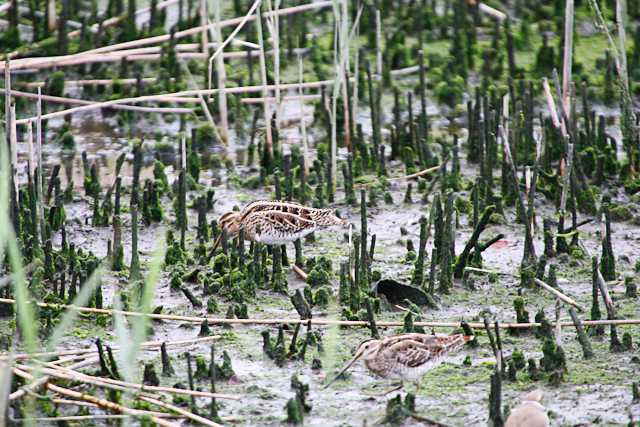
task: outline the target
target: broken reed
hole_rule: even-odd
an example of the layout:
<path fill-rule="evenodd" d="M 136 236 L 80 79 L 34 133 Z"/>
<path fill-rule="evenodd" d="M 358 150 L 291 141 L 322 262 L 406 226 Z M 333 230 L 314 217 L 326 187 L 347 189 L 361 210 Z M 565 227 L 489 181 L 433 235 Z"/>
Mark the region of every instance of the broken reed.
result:
<path fill-rule="evenodd" d="M 155 320 L 177 321 L 195 323 L 199 324 L 207 321 L 209 325 L 230 325 L 239 324 L 251 325 L 258 324 L 296 324 L 300 323 L 324 326 L 330 325 L 349 326 L 369 326 L 369 321 L 351 321 L 327 319 L 295 319 L 287 318 L 265 319 L 240 319 L 197 317 L 148 313 L 148 318 Z M 85 313 L 104 314 L 108 315 L 119 314 L 124 316 L 135 317 L 144 316 L 145 313 L 120 310 L 100 309 L 61 304 L 51 304 L 39 302 L 35 304 L 42 308 L 67 309 Z M 617 319 L 615 320 L 589 320 L 581 322 L 585 326 L 610 325 L 640 325 L 640 319 Z M 429 327 L 456 328 L 460 327 L 460 322 L 415 322 L 415 326 Z M 527 329 L 541 326 L 540 322 L 524 323 L 505 323 L 500 323 L 500 328 Z M 400 321 L 377 321 L 377 327 L 395 327 L 405 325 Z M 475 329 L 484 329 L 484 323 L 472 322 L 468 326 Z M 0 298 L 0 304 L 16 304 L 14 299 Z M 560 327 L 571 327 L 575 326 L 573 322 L 560 322 Z"/>

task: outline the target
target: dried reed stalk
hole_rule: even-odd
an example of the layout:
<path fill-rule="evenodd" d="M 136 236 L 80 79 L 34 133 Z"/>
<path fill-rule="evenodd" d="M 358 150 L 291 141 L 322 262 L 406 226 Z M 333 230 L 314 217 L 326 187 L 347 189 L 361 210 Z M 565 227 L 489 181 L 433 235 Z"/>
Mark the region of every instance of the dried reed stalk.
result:
<path fill-rule="evenodd" d="M 21 360 L 33 358 L 53 358 L 57 357 L 81 355 L 97 354 L 97 350 L 94 346 L 89 348 L 57 351 L 53 352 L 43 352 L 30 354 L 28 353 L 22 353 L 6 356 L 0 356 L 0 361 L 11 360 Z M 141 344 L 141 349 L 155 349 L 159 348 L 164 344 L 167 346 L 174 346 L 203 343 L 212 341 L 220 337 L 213 335 L 215 336 L 202 337 L 191 339 L 172 341 L 149 341 Z M 117 346 L 111 346 L 112 351 L 116 352 L 121 349 Z"/>
<path fill-rule="evenodd" d="M 252 319 L 238 319 L 212 318 L 155 314 L 147 314 L 150 319 L 199 323 L 206 321 L 211 325 L 231 325 L 235 324 L 250 325 L 269 325 L 306 323 L 310 321 L 314 325 L 325 326 L 329 325 L 350 326 L 369 326 L 369 321 L 351 321 L 315 318 L 310 320 L 286 318 Z M 111 315 L 115 313 L 132 317 L 146 315 L 142 313 L 118 310 L 103 309 L 37 302 L 38 307 L 61 309 L 70 309 L 85 313 L 104 314 Z M 588 326 L 599 325 L 640 325 L 640 319 L 618 319 L 614 320 L 604 320 L 584 321 L 583 324 Z M 455 328 L 460 326 L 459 322 L 414 322 L 416 326 L 430 327 Z M 540 323 L 501 323 L 499 327 L 504 328 L 526 329 L 540 326 Z M 404 325 L 402 321 L 379 321 L 376 325 L 386 327 L 395 327 Z M 15 304 L 15 299 L 0 298 L 0 303 Z M 484 323 L 469 323 L 470 327 L 484 329 Z M 572 322 L 562 322 L 561 327 L 574 326 Z"/>
<path fill-rule="evenodd" d="M 135 410 L 113 402 L 90 395 L 82 393 L 48 383 L 45 386 L 48 390 L 68 397 L 93 403 L 103 408 L 107 409 L 127 415 L 136 416 L 145 415 L 141 411 Z M 151 416 L 151 420 L 158 425 L 164 427 L 180 427 L 176 424 L 155 416 Z M 17 368 L 13 368 L 14 374 L 28 380 L 32 380 L 35 378 L 30 374 Z"/>
<path fill-rule="evenodd" d="M 101 387 L 120 389 L 128 389 L 137 390 L 143 392 L 160 392 L 194 396 L 201 397 L 216 398 L 234 400 L 240 400 L 240 397 L 236 396 L 186 389 L 179 389 L 170 387 L 150 386 L 106 378 L 98 377 L 85 374 L 72 369 L 63 367 L 47 362 L 40 362 L 36 360 L 36 363 L 45 365 L 49 368 L 43 368 L 43 372 L 50 376 L 64 379 L 80 381 Z M 33 368 L 26 365 L 16 365 L 19 369 L 28 371 Z"/>
<path fill-rule="evenodd" d="M 303 105 L 303 101 L 316 101 L 321 99 L 321 95 L 315 94 L 310 95 L 305 95 L 285 96 L 281 98 L 281 101 L 292 101 L 296 100 L 301 101 L 301 105 Z M 266 102 L 270 102 L 272 103 L 277 101 L 277 97 L 267 97 L 266 99 L 261 97 L 255 98 L 242 98 L 240 103 L 247 104 L 260 104 Z"/>
<path fill-rule="evenodd" d="M 159 35 L 126 42 L 110 45 L 71 55 L 59 56 L 58 60 L 77 58 L 81 56 L 94 54 L 111 52 L 119 50 L 154 44 L 162 43 L 170 40 L 171 36 L 170 34 Z M 281 9 L 276 13 L 280 16 L 304 12 L 317 9 L 328 7 L 333 4 L 333 0 L 324 0 L 322 1 L 315 1 L 307 4 Z M 204 29 L 216 24 L 207 24 L 203 26 L 198 26 L 185 30 L 174 33 L 174 40 L 176 40 L 194 35 L 199 33 Z M 234 18 L 220 21 L 220 28 L 236 25 L 241 22 L 244 18 Z M 12 62 L 12 69 L 29 68 L 25 63 L 27 59 L 18 59 Z M 247 21 L 252 21 L 257 18 L 253 15 Z M 271 16 L 267 12 L 264 17 Z"/>
<path fill-rule="evenodd" d="M 23 56 L 43 46 L 43 41 L 30 45 L 27 50 L 21 50 L 19 49 L 8 54 L 6 58 L 14 58 L 18 56 Z M 110 18 L 102 21 L 102 28 L 104 29 L 117 24 L 126 19 L 128 15 L 124 14 L 119 16 Z M 54 22 L 49 24 L 51 32 L 57 30 L 57 25 L 55 22 L 56 16 L 55 1 L 48 1 L 49 13 L 50 19 L 54 19 Z M 165 0 L 156 5 L 156 10 L 161 10 L 179 1 L 180 0 Z M 81 35 L 81 30 L 75 30 L 67 33 L 67 38 L 72 39 Z M 147 13 L 152 9 L 149 5 L 136 11 L 136 16 Z M 100 24 L 94 24 L 88 29 L 93 33 L 97 33 Z"/>
<path fill-rule="evenodd" d="M 570 114 L 570 104 L 572 72 L 572 57 L 573 43 L 574 21 L 574 0 L 566 0 L 565 4 L 564 35 L 563 71 L 562 94 L 564 107 L 568 114 Z"/>
<path fill-rule="evenodd" d="M 262 23 L 262 19 L 261 6 L 256 9 L 258 43 L 260 47 L 259 53 L 260 73 L 262 85 L 261 92 L 262 90 L 262 98 L 266 99 L 268 96 L 268 86 L 266 68 L 266 64 Z M 266 150 L 270 159 L 273 154 L 273 139 L 271 125 L 271 121 L 270 106 L 268 102 L 264 102 L 263 109 L 266 134 Z"/>
<path fill-rule="evenodd" d="M 119 110 L 128 110 L 140 112 L 157 113 L 186 114 L 190 114 L 194 111 L 189 108 L 146 107 L 134 106 L 121 104 L 103 107 L 105 108 L 111 108 Z M 48 102 L 73 105 L 92 105 L 100 102 L 78 99 L 46 95 L 40 95 L 41 99 Z M 195 101 L 191 98 L 186 98 L 166 96 L 167 97 L 158 97 L 153 101 L 162 102 L 178 102 L 182 103 Z M 11 90 L 11 96 L 22 97 L 32 99 L 39 99 L 38 94 L 13 90 Z M 27 122 L 36 120 L 38 116 L 27 119 Z M 0 93 L 5 95 L 6 89 L 0 88 Z"/>
<path fill-rule="evenodd" d="M 162 408 L 170 410 L 187 418 L 191 420 L 210 427 L 222 427 L 221 425 L 201 416 L 192 413 L 174 405 L 170 404 L 154 398 L 142 395 L 144 396 L 139 396 L 140 400 L 153 404 Z"/>
<path fill-rule="evenodd" d="M 505 13 L 498 10 L 484 3 L 479 3 L 478 6 L 478 10 L 483 13 L 491 17 L 500 21 L 504 21 L 508 17 Z"/>
<path fill-rule="evenodd" d="M 584 312 L 583 308 L 571 298 L 554 288 L 537 278 L 533 279 L 539 286 L 552 294 L 557 298 L 562 301 L 577 308 L 579 311 Z"/>
<path fill-rule="evenodd" d="M 134 78 L 128 78 L 126 79 L 97 79 L 75 80 L 65 80 L 65 87 L 78 87 L 99 85 L 100 86 L 110 86 L 116 83 L 120 85 L 133 85 L 138 83 L 138 79 Z M 20 86 L 30 89 L 37 88 L 41 88 L 45 86 L 45 81 L 38 81 L 36 82 L 23 82 Z M 140 79 L 141 83 L 145 84 L 154 83 L 158 80 L 154 76 Z"/>
<path fill-rule="evenodd" d="M 441 168 L 441 165 L 437 165 L 409 175 L 400 177 L 392 178 L 388 179 L 388 181 L 392 181 L 405 180 L 416 178 L 436 171 Z"/>

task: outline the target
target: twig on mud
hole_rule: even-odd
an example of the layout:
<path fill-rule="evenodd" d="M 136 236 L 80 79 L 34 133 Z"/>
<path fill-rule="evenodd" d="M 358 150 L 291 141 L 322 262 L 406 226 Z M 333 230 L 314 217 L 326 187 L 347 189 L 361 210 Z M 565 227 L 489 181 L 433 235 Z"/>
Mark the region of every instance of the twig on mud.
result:
<path fill-rule="evenodd" d="M 142 395 L 144 396 L 139 396 L 139 399 L 149 403 L 153 404 L 162 408 L 170 410 L 178 414 L 182 415 L 191 420 L 199 423 L 205 425 L 212 427 L 222 427 L 221 425 L 212 421 L 176 406 L 162 401 L 157 399 L 146 396 Z"/>
<path fill-rule="evenodd" d="M 541 287 L 555 296 L 564 302 L 576 308 L 581 312 L 585 311 L 580 305 L 571 298 L 539 279 L 535 277 L 534 281 Z"/>
<path fill-rule="evenodd" d="M 306 281 L 307 280 L 308 274 L 301 269 L 300 267 L 295 264 L 292 265 L 292 270 L 304 281 Z"/>
<path fill-rule="evenodd" d="M 441 167 L 441 165 L 437 165 L 415 173 L 405 176 L 393 178 L 388 179 L 388 181 L 392 181 L 405 180 L 416 178 L 436 171 Z"/>

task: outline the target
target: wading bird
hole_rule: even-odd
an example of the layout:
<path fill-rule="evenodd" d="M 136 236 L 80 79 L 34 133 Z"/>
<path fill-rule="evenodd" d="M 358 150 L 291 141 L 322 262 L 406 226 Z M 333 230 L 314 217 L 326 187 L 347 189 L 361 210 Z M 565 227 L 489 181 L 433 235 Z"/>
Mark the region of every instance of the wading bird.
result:
<path fill-rule="evenodd" d="M 417 390 L 420 390 L 420 380 L 425 373 L 437 366 L 444 360 L 446 356 L 458 350 L 467 342 L 475 337 L 461 334 L 449 335 L 436 335 L 417 333 L 408 333 L 390 336 L 382 339 L 370 339 L 361 343 L 352 359 L 343 367 L 332 381 L 327 384 L 325 388 L 329 386 L 358 360 L 362 358 L 366 367 L 371 373 L 386 379 L 398 379 L 402 381 L 408 380 L 416 383 Z"/>
<path fill-rule="evenodd" d="M 279 245 L 294 241 L 322 228 L 339 225 L 347 225 L 348 221 L 337 216 L 334 209 L 321 209 L 308 207 L 297 203 L 286 201 L 254 201 L 238 212 L 229 212 L 222 215 L 218 221 L 223 233 L 232 238 L 239 234 L 243 229 L 245 239 L 270 245 Z M 214 242 L 213 252 L 217 249 L 222 237 L 222 233 Z"/>

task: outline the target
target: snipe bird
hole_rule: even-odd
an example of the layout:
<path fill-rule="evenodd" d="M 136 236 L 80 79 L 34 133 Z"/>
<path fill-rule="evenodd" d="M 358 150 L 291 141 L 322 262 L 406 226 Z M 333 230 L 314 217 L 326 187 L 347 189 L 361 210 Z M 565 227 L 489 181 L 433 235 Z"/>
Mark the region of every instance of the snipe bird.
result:
<path fill-rule="evenodd" d="M 321 209 L 308 207 L 297 203 L 286 201 L 254 201 L 238 212 L 229 212 L 222 215 L 218 221 L 219 225 L 226 233 L 228 237 L 236 237 L 242 228 L 246 239 L 270 245 L 277 245 L 295 241 L 319 229 L 337 225 L 347 225 L 348 221 L 337 216 L 334 209 Z M 214 242 L 213 252 L 217 248 L 221 240 L 222 234 Z"/>
<path fill-rule="evenodd" d="M 449 335 L 437 334 L 407 333 L 387 337 L 380 339 L 370 339 L 361 343 L 352 359 L 343 367 L 332 381 L 325 386 L 325 388 L 331 384 L 352 366 L 358 360 L 362 358 L 368 370 L 379 377 L 387 379 L 398 379 L 402 382 L 406 380 L 415 382 L 418 390 L 420 389 L 420 380 L 425 373 L 437 366 L 450 354 L 460 349 L 466 342 L 473 340 L 474 336 L 466 336 L 462 334 Z"/>
<path fill-rule="evenodd" d="M 542 397 L 542 392 L 539 390 L 533 390 L 525 395 L 523 398 L 523 402 L 512 410 L 505 423 L 505 427 L 548 427 L 550 424 L 546 409 L 540 402 Z"/>

